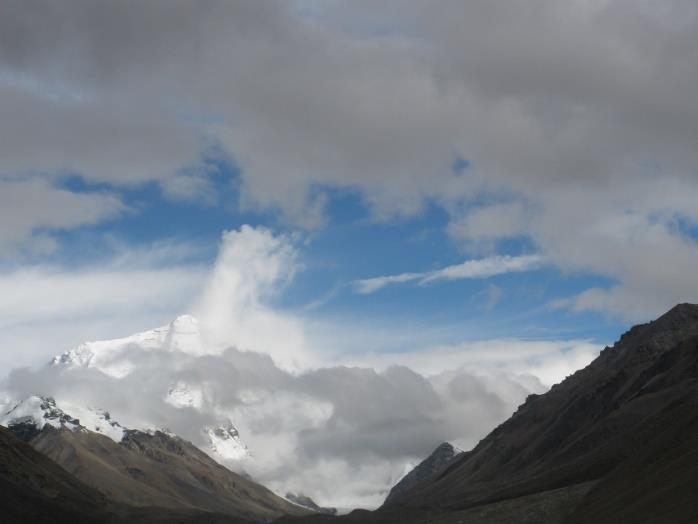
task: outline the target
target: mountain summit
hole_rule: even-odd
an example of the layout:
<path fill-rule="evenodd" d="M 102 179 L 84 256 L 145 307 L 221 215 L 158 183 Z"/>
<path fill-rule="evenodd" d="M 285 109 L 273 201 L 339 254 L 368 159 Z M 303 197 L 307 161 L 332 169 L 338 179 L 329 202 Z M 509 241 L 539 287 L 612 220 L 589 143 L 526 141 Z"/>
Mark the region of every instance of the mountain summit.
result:
<path fill-rule="evenodd" d="M 202 337 L 199 321 L 191 315 L 181 315 L 165 326 L 122 338 L 115 339 L 85 342 L 53 358 L 51 364 L 72 367 L 93 368 L 113 377 L 121 378 L 131 373 L 134 365 L 129 361 L 127 356 L 128 350 L 167 351 L 176 351 L 194 355 L 202 355 L 208 353 Z"/>

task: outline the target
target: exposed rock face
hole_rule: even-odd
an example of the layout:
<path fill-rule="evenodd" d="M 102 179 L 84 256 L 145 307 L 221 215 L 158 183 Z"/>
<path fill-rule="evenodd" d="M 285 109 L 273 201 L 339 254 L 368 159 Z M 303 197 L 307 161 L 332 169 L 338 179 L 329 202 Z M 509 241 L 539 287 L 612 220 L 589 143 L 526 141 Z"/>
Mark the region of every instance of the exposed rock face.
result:
<path fill-rule="evenodd" d="M 403 497 L 414 487 L 420 483 L 427 480 L 443 471 L 451 462 L 454 458 L 463 452 L 446 441 L 440 445 L 425 459 L 414 468 L 397 483 L 390 491 L 384 503 L 389 504 Z"/>
<path fill-rule="evenodd" d="M 530 396 L 512 417 L 489 434 L 472 450 L 457 457 L 439 474 L 416 485 L 403 497 L 375 512 L 354 512 L 342 519 L 348 522 L 454 523 L 459 521 L 489 523 L 510 522 L 513 514 L 521 522 L 596 524 L 619 522 L 676 523 L 698 522 L 698 498 L 694 494 L 698 476 L 698 305 L 681 304 L 653 322 L 632 328 L 611 348 L 604 349 L 596 360 L 544 394 Z"/>

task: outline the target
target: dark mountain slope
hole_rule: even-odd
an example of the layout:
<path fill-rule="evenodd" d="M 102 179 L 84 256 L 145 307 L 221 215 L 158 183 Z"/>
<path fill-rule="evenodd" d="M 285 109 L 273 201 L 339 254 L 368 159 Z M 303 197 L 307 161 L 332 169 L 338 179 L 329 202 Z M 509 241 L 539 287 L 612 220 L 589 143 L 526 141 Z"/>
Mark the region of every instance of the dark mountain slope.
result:
<path fill-rule="evenodd" d="M 0 521 L 5 522 L 66 522 L 71 520 L 75 522 L 102 522 L 116 515 L 109 509 L 107 499 L 97 491 L 82 483 L 48 458 L 14 436 L 9 430 L 0 425 Z"/>
<path fill-rule="evenodd" d="M 7 428 L 0 426 L 0 520 L 3 524 L 26 523 L 38 524 L 49 523 L 122 523 L 137 524 L 144 523 L 219 524 L 251 524 L 250 521 L 193 509 L 175 510 L 157 507 L 131 507 L 108 500 L 103 494 L 79 480 L 47 457 L 19 439 Z"/>
<path fill-rule="evenodd" d="M 698 306 L 683 303 L 655 321 L 632 328 L 611 348 L 604 349 L 596 360 L 543 395 L 530 396 L 512 417 L 493 431 L 472 450 L 458 457 L 439 475 L 421 483 L 376 512 L 357 512 L 344 518 L 348 522 L 507 522 L 495 516 L 515 513 L 532 516 L 530 522 L 638 522 L 669 523 L 696 522 L 696 501 L 692 492 L 698 473 L 696 426 L 698 417 Z M 573 515 L 547 510 L 560 500 Z M 490 520 L 472 516 L 490 514 Z M 330 521 L 316 518 L 307 522 Z"/>
<path fill-rule="evenodd" d="M 598 483 L 577 508 L 569 524 L 581 524 L 591 522 L 598 524 L 610 524 L 619 522 L 654 523 L 698 522 L 698 498 L 695 493 L 698 482 L 698 397 L 694 395 L 683 403 L 679 403 L 665 410 L 643 426 L 642 431 L 635 438 L 628 458 Z"/>
<path fill-rule="evenodd" d="M 642 429 L 671 406 L 689 404 L 695 394 L 698 375 L 698 306 L 680 305 L 654 322 L 633 328 L 612 348 L 606 348 L 595 361 L 543 395 L 530 397 L 509 420 L 493 431 L 470 453 L 455 462 L 438 479 L 421 487 L 418 497 L 413 495 L 406 505 L 456 509 L 566 486 L 601 478 L 625 460 L 634 456 L 633 444 L 638 434 L 644 434 Z"/>

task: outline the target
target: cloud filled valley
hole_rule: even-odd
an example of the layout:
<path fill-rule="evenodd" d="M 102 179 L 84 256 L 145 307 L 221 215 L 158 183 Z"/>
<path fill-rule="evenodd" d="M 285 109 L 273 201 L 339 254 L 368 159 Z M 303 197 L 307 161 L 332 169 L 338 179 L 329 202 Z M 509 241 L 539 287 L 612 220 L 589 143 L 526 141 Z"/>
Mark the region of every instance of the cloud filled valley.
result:
<path fill-rule="evenodd" d="M 433 347 L 410 353 L 357 353 L 345 358 L 317 345 L 302 316 L 274 309 L 273 300 L 298 270 L 296 243 L 291 238 L 248 226 L 223 234 L 218 261 L 202 281 L 203 288 L 189 306 L 198 319 L 183 317 L 162 329 L 118 341 L 84 344 L 50 365 L 13 370 L 4 381 L 5 396 L 16 399 L 35 394 L 54 396 L 58 402 L 108 409 L 115 420 L 132 428 L 164 427 L 207 449 L 206 428 L 232 422 L 250 453 L 244 460 L 226 462 L 232 469 L 245 471 L 279 493 L 304 492 L 320 503 L 342 507 L 379 505 L 391 485 L 412 465 L 445 440 L 467 450 L 514 411 L 530 393 L 543 393 L 550 385 L 591 360 L 598 348 L 582 341 L 561 342 L 504 340 L 467 343 L 460 347 Z"/>

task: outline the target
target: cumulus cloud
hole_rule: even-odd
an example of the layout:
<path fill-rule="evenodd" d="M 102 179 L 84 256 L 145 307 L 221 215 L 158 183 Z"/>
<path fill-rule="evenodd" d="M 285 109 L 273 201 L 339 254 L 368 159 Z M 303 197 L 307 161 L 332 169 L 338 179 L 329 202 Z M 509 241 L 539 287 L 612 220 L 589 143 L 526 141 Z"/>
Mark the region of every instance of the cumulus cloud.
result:
<path fill-rule="evenodd" d="M 290 369 L 298 369 L 308 364 L 312 357 L 300 321 L 290 314 L 276 311 L 268 303 L 292 278 L 297 268 L 297 252 L 291 240 L 283 236 L 275 236 L 268 229 L 243 226 L 240 230 L 225 232 L 222 238 L 219 254 L 204 289 L 191 310 L 200 319 L 209 344 L 220 347 L 233 346 L 243 350 L 261 351 L 272 356 L 278 364 Z"/>
<path fill-rule="evenodd" d="M 389 285 L 406 282 L 415 281 L 420 285 L 424 285 L 443 280 L 474 279 L 482 279 L 506 273 L 528 271 L 540 267 L 543 261 L 542 257 L 537 255 L 506 256 L 496 256 L 480 259 L 469 260 L 462 263 L 431 271 L 416 273 L 405 273 L 359 280 L 354 282 L 355 291 L 362 294 L 371 294 Z"/>
<path fill-rule="evenodd" d="M 268 355 L 230 349 L 218 355 L 194 356 L 179 352 L 147 352 L 124 349 L 124 354 L 134 365 L 131 375 L 118 379 L 91 369 L 42 368 L 36 371 L 14 370 L 4 386 L 9 395 L 16 397 L 39 393 L 53 396 L 60 402 L 108 408 L 113 418 L 128 427 L 166 427 L 205 449 L 208 444 L 201 428 L 230 418 L 253 456 L 241 463 L 227 462 L 232 469 L 243 470 L 278 492 L 301 491 L 323 503 L 345 506 L 377 506 L 407 464 L 427 455 L 438 444 L 446 439 L 466 448 L 473 446 L 486 432 L 505 419 L 528 394 L 546 390 L 535 378 L 503 373 L 493 377 L 460 369 L 429 378 L 402 366 L 392 366 L 383 371 L 356 367 L 328 367 L 291 374 L 277 367 Z M 197 406 L 174 406 L 166 401 L 169 389 L 183 386 L 202 393 Z"/>

